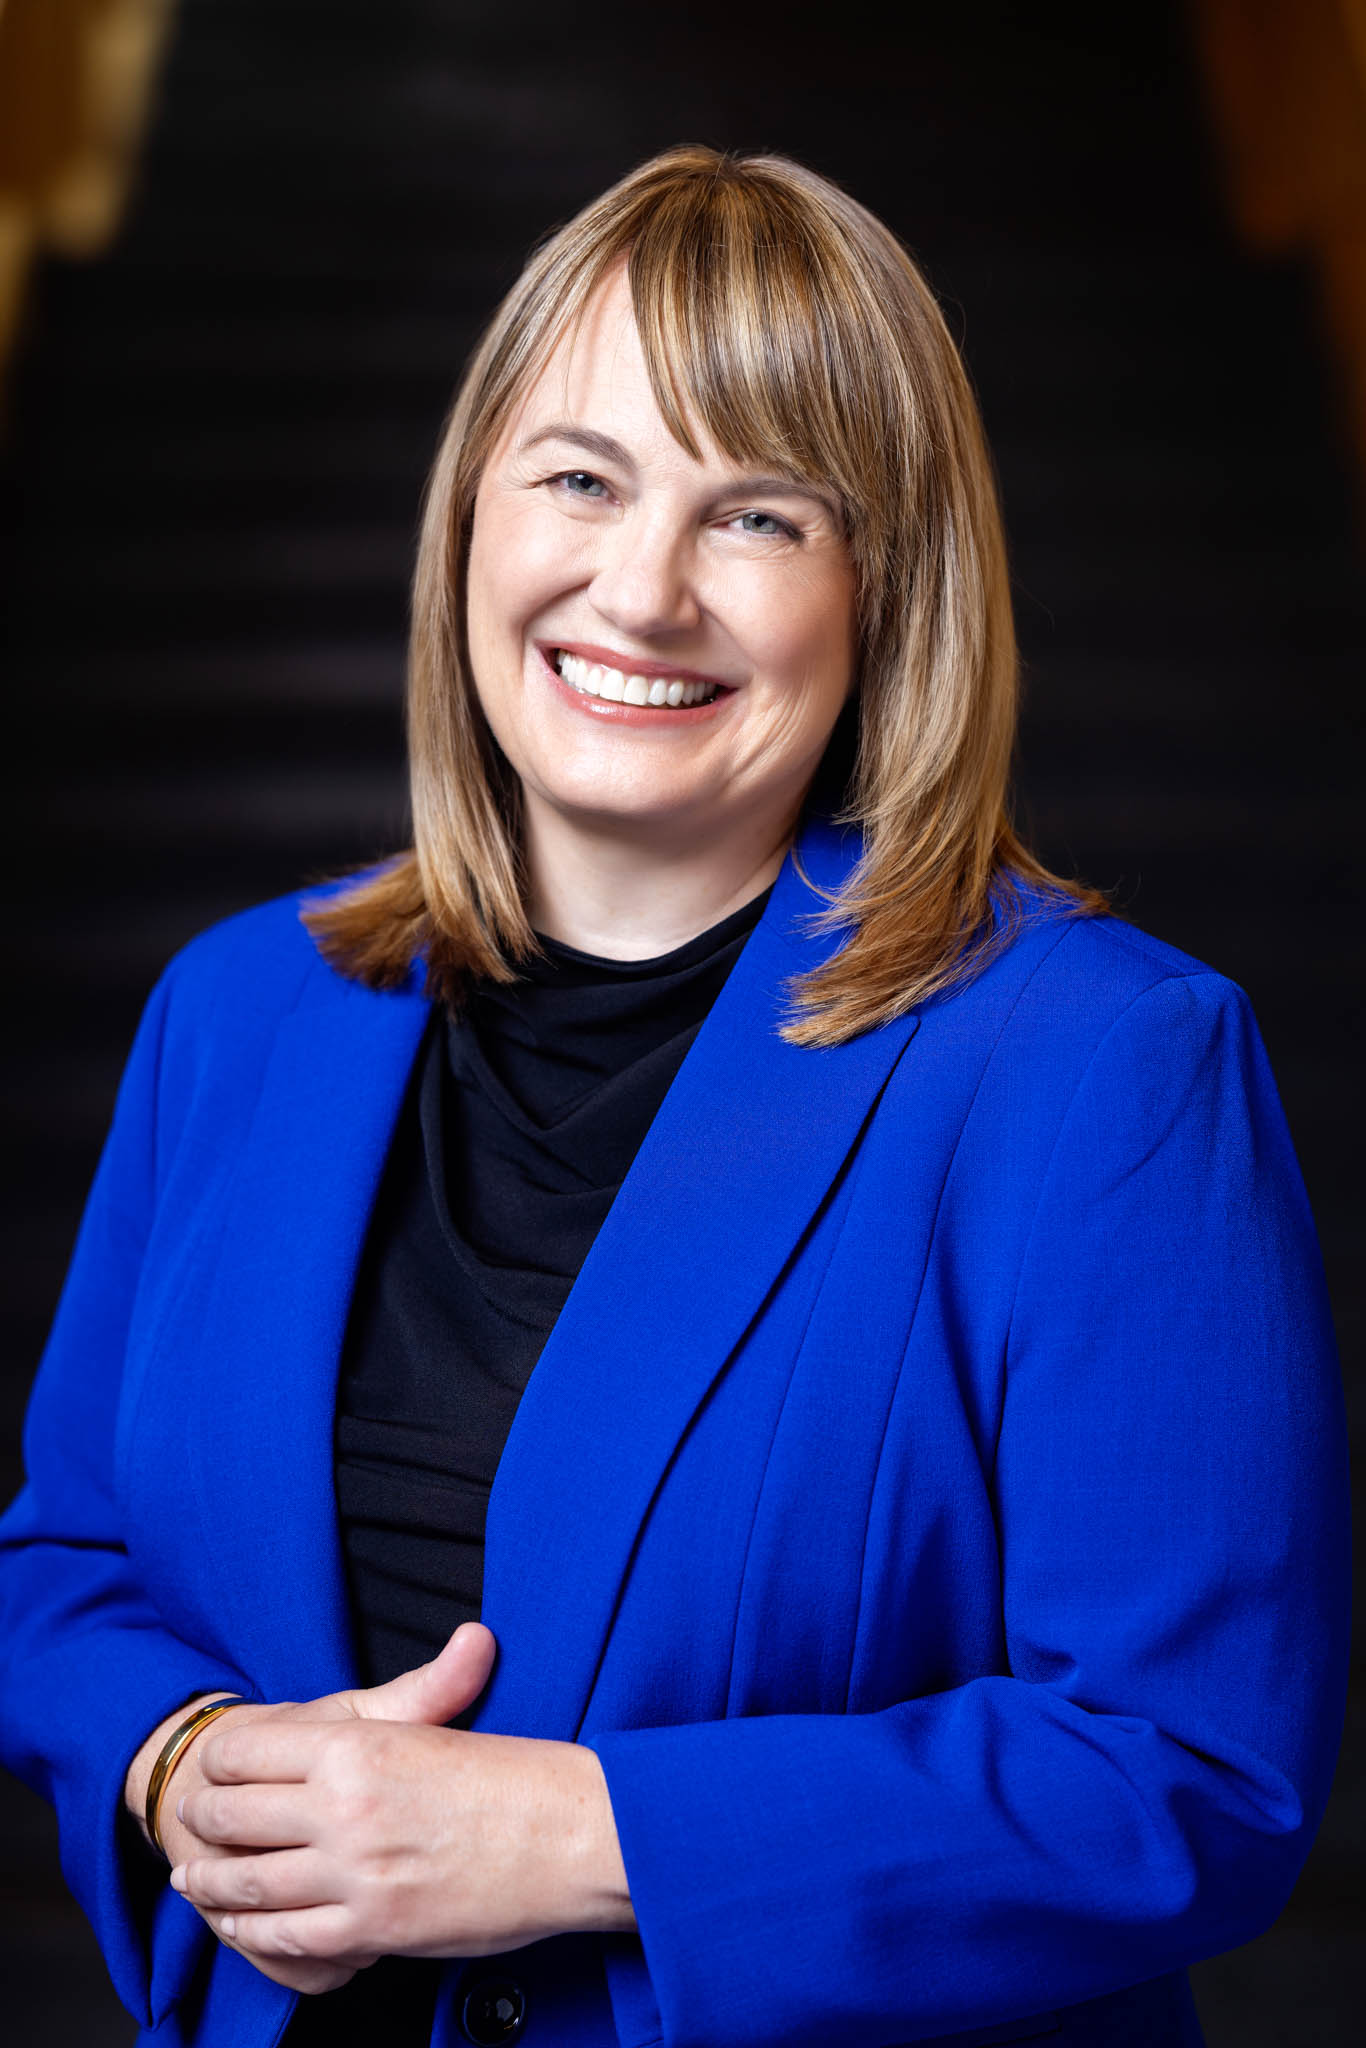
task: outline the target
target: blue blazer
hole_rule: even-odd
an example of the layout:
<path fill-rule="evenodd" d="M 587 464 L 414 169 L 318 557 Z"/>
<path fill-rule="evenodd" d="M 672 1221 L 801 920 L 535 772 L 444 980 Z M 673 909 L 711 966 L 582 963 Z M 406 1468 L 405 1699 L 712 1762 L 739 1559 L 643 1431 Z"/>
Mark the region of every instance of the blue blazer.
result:
<path fill-rule="evenodd" d="M 491 1970 L 522 1988 L 527 2048 L 786 2048 L 1049 2039 L 1078 2048 L 1198 2042 L 1183 1966 L 1253 1937 L 1282 1907 L 1320 1819 L 1341 1728 L 1346 1675 L 1347 1507 L 1341 1398 L 1312 1222 L 1255 1023 L 1238 988 L 1120 922 L 1037 915 L 970 988 L 832 1050 L 795 1049 L 776 1036 L 785 982 L 837 944 L 808 925 L 857 849 L 813 821 L 667 1096 L 533 1374 L 502 1456 L 488 1512 L 485 1616 L 501 1648 L 478 1728 L 591 1743 L 606 1770 L 640 1937 L 563 1938 L 447 1972 L 433 2042 L 457 2044 L 462 1988 Z M 120 1816 L 122 1778 L 148 1730 L 196 1691 L 302 1699 L 356 1682 L 331 1473 L 334 1388 L 351 1286 L 388 1140 L 428 1012 L 418 977 L 387 995 L 342 980 L 320 960 L 289 898 L 229 920 L 176 957 L 146 1007 L 29 1414 L 27 1487 L 0 1526 L 3 1758 L 58 1806 L 66 1874 L 94 1924 L 119 1993 L 162 2048 L 272 2048 L 293 2000 L 210 1937 Z"/>

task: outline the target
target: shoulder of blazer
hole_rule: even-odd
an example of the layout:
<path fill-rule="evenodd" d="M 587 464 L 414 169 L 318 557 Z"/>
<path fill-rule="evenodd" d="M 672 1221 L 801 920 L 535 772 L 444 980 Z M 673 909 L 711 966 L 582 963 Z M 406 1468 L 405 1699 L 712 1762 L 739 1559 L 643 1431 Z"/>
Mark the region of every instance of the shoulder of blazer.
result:
<path fill-rule="evenodd" d="M 889 1089 L 885 1113 L 915 1123 L 931 1114 L 944 1130 L 973 1126 L 1008 1127 L 1018 1140 L 1028 1128 L 1045 1147 L 1103 1046 L 1111 1041 L 1136 1086 L 1141 1075 L 1158 1082 L 1181 1043 L 1237 1043 L 1256 1026 L 1244 991 L 1200 961 L 1110 916 L 1071 916 L 1046 899 L 1026 903 L 1024 921 L 1012 941 L 976 978 L 922 1006 L 911 1057 L 901 1062 Z"/>
<path fill-rule="evenodd" d="M 1161 981 L 1176 977 L 1209 976 L 1232 987 L 1236 986 L 1207 963 L 1109 913 L 1063 919 L 1063 931 L 1070 943 L 1057 962 L 1060 973 L 1081 982 L 1092 980 L 1103 986 L 1140 993 Z"/>
<path fill-rule="evenodd" d="M 195 1098 L 212 1100 L 228 1116 L 233 1101 L 253 1093 L 286 1021 L 301 1011 L 337 1014 L 349 1009 L 362 1028 L 365 1016 L 427 1003 L 421 993 L 422 969 L 418 964 L 404 989 L 380 993 L 340 974 L 323 959 L 300 914 L 343 882 L 295 891 L 240 911 L 197 934 L 170 959 L 152 1001 L 163 1008 L 158 1064 L 160 1105 L 174 1123 Z"/>
<path fill-rule="evenodd" d="M 963 1030 L 974 1013 L 1003 1024 L 1002 999 L 1011 1009 L 1025 995 L 1050 1007 L 1060 1025 L 1067 1021 L 1083 1031 L 1108 1028 L 1132 1003 L 1162 983 L 1199 979 L 1207 991 L 1246 1003 L 1245 992 L 1216 969 L 1112 915 L 1077 915 L 1030 890 L 1020 928 L 1010 943 L 977 978 L 926 1003 L 921 1014 L 926 1027 L 941 1020 L 950 1029 Z"/>
<path fill-rule="evenodd" d="M 1083 1028 L 1111 1023 L 1129 1004 L 1162 981 L 1203 977 L 1206 990 L 1246 1001 L 1242 991 L 1204 963 L 1111 914 L 1077 915 L 1067 902 L 1034 883 L 1018 879 L 1018 924 L 1008 944 L 975 976 L 922 1003 L 914 1014 L 933 1036 L 948 1035 L 965 1051 L 985 1033 L 995 1038 L 1026 990 L 1072 1015 Z M 815 966 L 841 944 L 841 929 L 812 934 L 803 916 L 820 907 L 855 870 L 862 845 L 857 832 L 817 815 L 807 818 L 795 849 L 803 876 L 815 887 L 789 888 L 783 904 L 784 938 L 805 967 Z"/>
<path fill-rule="evenodd" d="M 239 911 L 200 932 L 175 954 L 165 971 L 183 1002 L 211 1011 L 228 1030 L 248 1027 L 253 1014 L 277 1014 L 279 1009 L 324 1004 L 377 994 L 338 972 L 325 961 L 301 919 L 304 912 L 362 877 L 347 877 L 293 891 Z M 399 995 L 411 994 L 422 979 L 419 967 Z"/>

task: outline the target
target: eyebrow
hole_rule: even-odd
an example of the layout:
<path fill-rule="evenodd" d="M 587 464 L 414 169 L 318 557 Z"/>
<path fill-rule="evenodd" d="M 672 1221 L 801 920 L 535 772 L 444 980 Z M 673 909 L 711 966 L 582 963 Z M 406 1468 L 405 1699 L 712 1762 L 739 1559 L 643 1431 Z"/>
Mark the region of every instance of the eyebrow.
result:
<path fill-rule="evenodd" d="M 567 442 L 598 458 L 634 471 L 636 466 L 628 450 L 615 438 L 596 430 L 560 421 L 550 423 L 522 441 L 517 448 L 520 455 L 548 440 Z M 740 477 L 725 486 L 726 494 L 749 495 L 801 495 L 822 506 L 838 526 L 844 526 L 844 517 L 838 501 L 809 482 L 793 474 L 774 473 Z"/>
<path fill-rule="evenodd" d="M 519 445 L 518 453 L 527 451 L 541 443 L 552 439 L 566 441 L 602 458 L 634 469 L 634 463 L 625 447 L 612 437 L 592 429 L 576 427 L 566 422 L 552 422 L 524 440 Z"/>

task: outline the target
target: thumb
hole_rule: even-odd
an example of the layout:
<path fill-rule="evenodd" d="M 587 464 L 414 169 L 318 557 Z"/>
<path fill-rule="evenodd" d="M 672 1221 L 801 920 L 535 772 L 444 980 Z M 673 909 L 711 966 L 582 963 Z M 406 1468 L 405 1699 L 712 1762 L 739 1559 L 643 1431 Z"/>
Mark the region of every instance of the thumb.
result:
<path fill-rule="evenodd" d="M 481 1623 L 468 1622 L 456 1629 L 436 1658 L 385 1683 L 353 1694 L 352 1707 L 359 1717 L 416 1723 L 435 1726 L 450 1722 L 478 1697 L 489 1680 L 496 1654 L 496 1641 L 490 1630 Z"/>

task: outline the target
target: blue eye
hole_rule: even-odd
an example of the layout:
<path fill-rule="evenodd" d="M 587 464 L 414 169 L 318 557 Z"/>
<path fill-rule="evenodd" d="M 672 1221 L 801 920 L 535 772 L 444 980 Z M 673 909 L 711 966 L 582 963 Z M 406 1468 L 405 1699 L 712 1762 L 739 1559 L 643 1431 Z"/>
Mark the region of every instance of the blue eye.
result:
<path fill-rule="evenodd" d="M 789 533 L 790 529 L 773 515 L 757 511 L 749 511 L 739 516 L 746 531 L 757 534 L 761 537 L 777 537 Z M 763 522 L 762 528 L 748 522 Z"/>
<path fill-rule="evenodd" d="M 590 472 L 574 471 L 565 473 L 559 479 L 570 495 L 592 496 L 606 493 L 606 486 Z"/>

